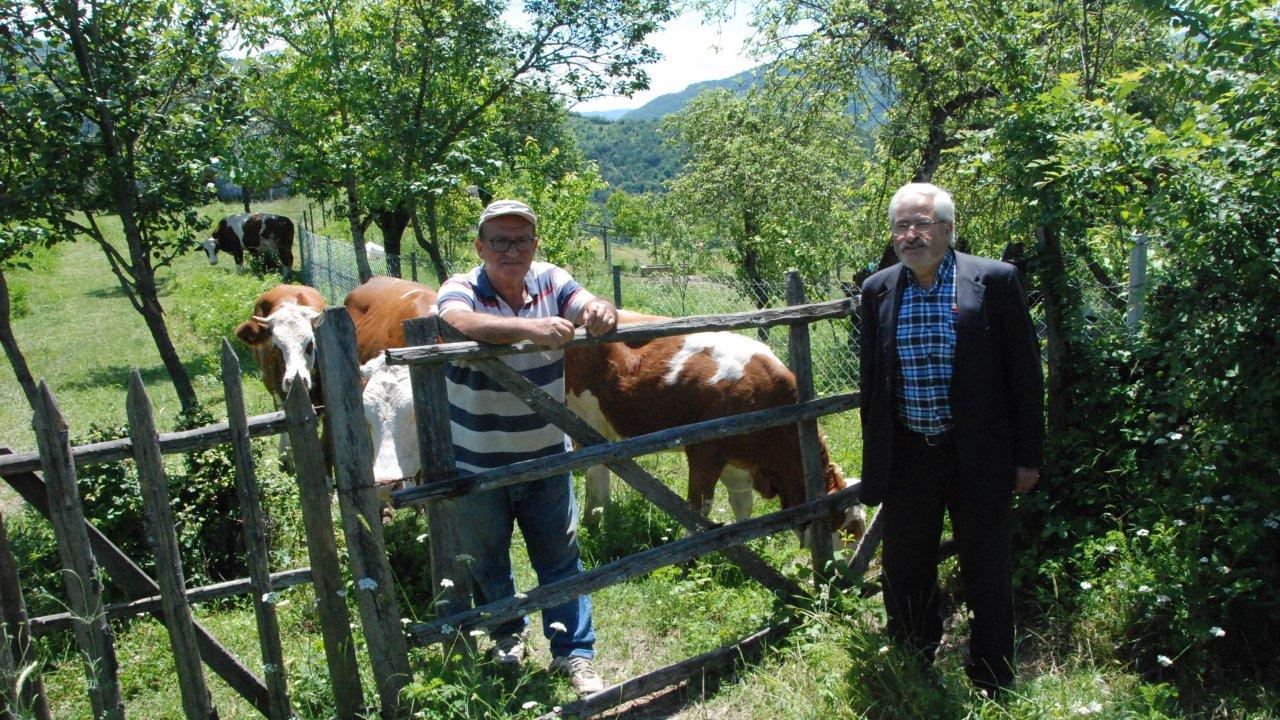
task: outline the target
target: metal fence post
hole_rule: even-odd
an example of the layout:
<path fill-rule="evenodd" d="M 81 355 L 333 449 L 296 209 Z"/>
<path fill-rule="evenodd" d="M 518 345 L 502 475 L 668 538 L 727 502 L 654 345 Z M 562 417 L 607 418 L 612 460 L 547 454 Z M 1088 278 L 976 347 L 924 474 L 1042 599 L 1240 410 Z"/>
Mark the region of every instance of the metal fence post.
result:
<path fill-rule="evenodd" d="M 1127 300 L 1128 307 L 1125 317 L 1125 324 L 1131 329 L 1136 329 L 1141 321 L 1143 313 L 1146 290 L 1146 274 L 1148 247 L 1148 237 L 1142 233 L 1135 232 L 1133 236 L 1134 246 L 1131 251 Z"/>
<path fill-rule="evenodd" d="M 621 268 L 622 269 L 620 265 L 612 265 L 612 278 L 614 303 L 617 308 L 622 308 Z"/>

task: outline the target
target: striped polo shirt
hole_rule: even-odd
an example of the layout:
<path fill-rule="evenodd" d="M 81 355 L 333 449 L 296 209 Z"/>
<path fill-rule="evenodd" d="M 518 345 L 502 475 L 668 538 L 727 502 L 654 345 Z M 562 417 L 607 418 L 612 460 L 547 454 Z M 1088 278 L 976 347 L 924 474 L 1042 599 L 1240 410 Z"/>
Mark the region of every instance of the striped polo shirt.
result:
<path fill-rule="evenodd" d="M 445 370 L 453 444 L 457 468 L 473 472 L 500 467 L 516 462 L 548 456 L 568 449 L 568 440 L 561 430 L 532 411 L 519 399 L 483 373 L 465 363 L 448 363 Z M 446 319 L 450 310 L 463 309 L 500 316 L 533 318 L 559 316 L 576 323 L 587 303 L 596 299 L 564 270 L 550 263 L 534 262 L 525 278 L 527 301 L 517 312 L 496 293 L 482 266 L 452 277 L 441 286 L 437 300 L 440 315 Z M 564 350 L 544 350 L 501 357 L 502 361 L 561 402 L 564 398 Z"/>
<path fill-rule="evenodd" d="M 946 432 L 952 428 L 952 412 L 950 404 L 950 389 L 954 362 L 956 305 L 955 254 L 949 249 L 938 267 L 933 284 L 926 290 L 918 284 L 913 273 L 904 267 L 907 282 L 899 310 L 896 338 L 899 366 L 897 380 L 897 415 L 904 425 L 915 432 L 930 435 Z"/>

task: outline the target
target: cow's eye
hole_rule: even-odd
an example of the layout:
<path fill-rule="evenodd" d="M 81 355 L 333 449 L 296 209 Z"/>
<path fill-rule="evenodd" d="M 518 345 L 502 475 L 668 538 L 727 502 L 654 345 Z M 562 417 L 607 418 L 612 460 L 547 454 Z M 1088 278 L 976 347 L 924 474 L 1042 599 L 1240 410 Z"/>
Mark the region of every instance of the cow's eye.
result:
<path fill-rule="evenodd" d="M 313 354 L 315 350 L 315 345 L 314 341 L 309 341 L 304 348 L 304 352 L 309 356 Z"/>

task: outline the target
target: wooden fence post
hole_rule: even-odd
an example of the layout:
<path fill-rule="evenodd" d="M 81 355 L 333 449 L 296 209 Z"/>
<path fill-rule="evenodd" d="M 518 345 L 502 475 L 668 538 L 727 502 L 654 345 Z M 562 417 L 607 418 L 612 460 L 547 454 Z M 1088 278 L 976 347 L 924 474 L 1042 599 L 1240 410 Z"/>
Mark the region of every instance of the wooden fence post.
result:
<path fill-rule="evenodd" d="M 127 401 L 127 414 L 145 510 L 150 527 L 150 538 L 156 561 L 156 578 L 160 586 L 163 612 L 173 654 L 184 713 L 188 719 L 217 718 L 206 683 L 189 606 L 166 476 L 151 404 L 138 369 L 131 372 Z"/>
<path fill-rule="evenodd" d="M 0 513 L 0 610 L 3 614 L 3 644 L 0 648 L 0 655 L 10 674 L 5 679 L 6 684 L 0 706 L 0 717 L 13 717 L 25 710 L 38 720 L 50 720 L 51 715 L 44 689 L 42 677 L 37 668 L 30 672 L 25 683 L 17 687 L 18 677 L 25 669 L 38 663 L 38 659 L 30 641 L 31 636 L 25 602 L 17 573 L 17 564 L 10 547 L 2 513 Z"/>
<path fill-rule="evenodd" d="M 383 539 L 380 501 L 374 486 L 372 445 L 364 415 L 354 325 L 345 307 L 327 308 L 324 321 L 317 328 L 321 376 L 339 503 L 363 626 L 384 718 L 397 717 L 400 692 L 411 678 L 406 645 L 392 576 Z"/>
<path fill-rule="evenodd" d="M 318 418 L 302 383 L 294 382 L 287 395 L 285 407 L 304 523 L 318 618 L 324 643 L 327 665 L 334 697 L 336 716 L 339 720 L 349 720 L 358 716 L 363 706 L 363 694 L 342 579 L 331 514 L 331 498 L 323 449 L 317 433 Z"/>
<path fill-rule="evenodd" d="M 118 679 L 118 666 L 112 633 L 103 609 L 101 577 L 84 526 L 84 518 L 69 441 L 68 427 L 46 382 L 42 380 L 39 385 L 34 424 L 44 474 L 47 480 L 51 518 L 57 542 L 63 577 L 71 610 L 75 617 L 73 625 L 78 645 L 83 655 L 91 703 L 95 717 L 113 720 L 124 720 L 124 710 Z"/>
<path fill-rule="evenodd" d="M 424 481 L 436 480 L 456 473 L 443 364 L 409 366 L 409 371 L 417 421 L 417 434 Z M 427 503 L 433 586 L 440 595 L 435 608 L 440 616 L 462 612 L 470 607 L 470 569 L 459 558 L 461 547 L 459 530 L 450 509 L 454 501 L 441 500 Z M 403 323 L 406 343 L 410 345 L 435 344 L 440 333 L 440 320 L 435 316 L 408 320 Z M 463 648 L 470 648 L 464 636 Z"/>
<path fill-rule="evenodd" d="M 613 265 L 611 269 L 612 271 L 612 278 L 614 303 L 617 308 L 622 308 L 621 265 Z"/>
<path fill-rule="evenodd" d="M 239 360 L 228 340 L 223 338 L 221 370 L 236 474 L 236 484 L 244 525 L 243 529 L 250 573 L 254 586 L 253 598 L 259 641 L 263 658 L 264 680 L 267 687 L 270 705 L 269 717 L 273 720 L 285 720 L 291 716 L 279 627 L 270 576 L 268 527 L 262 509 L 243 401 Z"/>
<path fill-rule="evenodd" d="M 797 429 L 806 490 L 806 500 L 813 500 L 821 497 L 826 493 L 825 470 L 817 419 L 798 421 Z M 792 370 L 795 375 L 798 402 L 806 402 L 815 399 L 813 381 L 809 326 L 802 322 L 793 324 L 789 327 L 789 354 Z M 822 584 L 834 557 L 828 518 L 820 518 L 809 524 L 808 531 L 815 581 Z M 788 305 L 801 305 L 806 303 L 804 284 L 798 272 L 790 269 L 786 274 L 786 295 Z"/>

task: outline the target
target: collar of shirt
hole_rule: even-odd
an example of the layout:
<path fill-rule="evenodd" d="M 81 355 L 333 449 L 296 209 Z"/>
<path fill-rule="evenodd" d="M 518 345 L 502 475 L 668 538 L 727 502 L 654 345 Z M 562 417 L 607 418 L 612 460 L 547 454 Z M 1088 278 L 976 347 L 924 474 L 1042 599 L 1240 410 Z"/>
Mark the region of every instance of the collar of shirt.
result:
<path fill-rule="evenodd" d="M 907 275 L 907 291 L 929 296 L 942 291 L 945 286 L 953 285 L 956 261 L 953 249 L 949 248 L 940 263 L 936 273 L 934 282 L 929 289 L 922 288 L 919 284 L 913 271 L 909 268 L 904 268 Z"/>
<path fill-rule="evenodd" d="M 489 300 L 495 300 L 500 299 L 488 276 L 485 267 L 481 266 L 478 273 L 474 289 L 478 297 Z M 536 275 L 532 268 L 526 273 L 524 279 L 526 292 L 525 305 L 540 294 L 536 284 Z M 517 311 L 521 308 L 511 308 Z"/>

